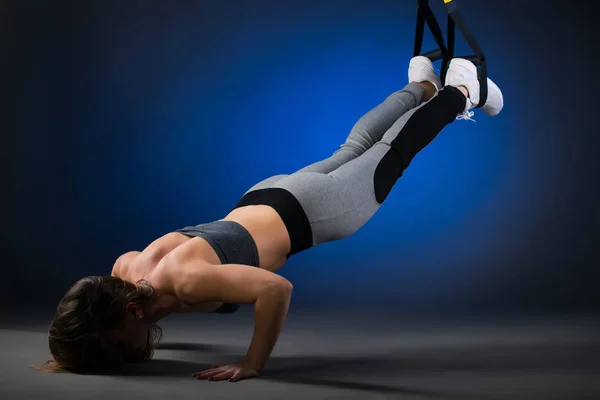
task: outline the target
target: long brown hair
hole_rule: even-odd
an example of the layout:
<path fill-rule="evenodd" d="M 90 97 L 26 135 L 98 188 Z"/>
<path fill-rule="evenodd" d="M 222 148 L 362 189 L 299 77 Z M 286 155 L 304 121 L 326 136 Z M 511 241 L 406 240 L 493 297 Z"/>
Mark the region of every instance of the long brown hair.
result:
<path fill-rule="evenodd" d="M 112 343 L 104 338 L 101 332 L 121 327 L 124 320 L 126 306 L 130 301 L 142 305 L 157 296 L 154 288 L 144 281 L 134 284 L 113 276 L 90 276 L 77 281 L 68 291 L 60 301 L 50 326 L 48 336 L 50 352 L 53 358 L 41 366 L 30 366 L 37 370 L 47 372 L 71 372 L 82 373 L 105 372 L 126 362 L 136 362 L 150 359 L 162 334 L 160 327 L 153 326 L 148 337 L 147 345 L 143 352 L 131 356 L 121 345 Z"/>

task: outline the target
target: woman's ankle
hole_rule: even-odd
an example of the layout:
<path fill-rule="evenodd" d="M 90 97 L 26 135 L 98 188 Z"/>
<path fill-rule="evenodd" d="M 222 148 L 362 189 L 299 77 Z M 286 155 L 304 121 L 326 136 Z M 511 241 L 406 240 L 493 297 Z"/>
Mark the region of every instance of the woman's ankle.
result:
<path fill-rule="evenodd" d="M 464 86 L 457 86 L 456 88 L 462 92 L 466 98 L 469 98 L 469 93 L 468 89 Z"/>
<path fill-rule="evenodd" d="M 429 100 L 437 93 L 437 89 L 435 85 L 432 83 L 428 81 L 424 81 L 422 82 L 417 82 L 417 84 L 423 88 L 425 90 L 424 101 L 428 101 Z"/>

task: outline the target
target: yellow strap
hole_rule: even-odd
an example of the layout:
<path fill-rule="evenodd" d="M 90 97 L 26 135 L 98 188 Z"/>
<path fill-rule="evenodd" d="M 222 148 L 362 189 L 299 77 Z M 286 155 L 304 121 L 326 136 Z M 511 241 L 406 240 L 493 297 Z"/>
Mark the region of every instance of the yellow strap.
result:
<path fill-rule="evenodd" d="M 452 2 L 454 0 L 444 0 L 444 3 L 447 4 Z"/>

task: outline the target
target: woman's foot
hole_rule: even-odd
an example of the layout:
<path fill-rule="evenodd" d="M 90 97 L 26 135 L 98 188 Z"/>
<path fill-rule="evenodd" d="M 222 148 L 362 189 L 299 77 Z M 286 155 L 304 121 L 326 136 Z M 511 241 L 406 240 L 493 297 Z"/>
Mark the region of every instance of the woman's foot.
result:
<path fill-rule="evenodd" d="M 427 101 L 437 93 L 441 86 L 441 82 L 440 78 L 436 73 L 434 69 L 433 64 L 429 58 L 422 56 L 417 56 L 412 58 L 409 64 L 408 74 L 409 82 L 413 82 L 417 83 L 425 89 L 425 101 Z"/>
<path fill-rule="evenodd" d="M 462 89 L 467 99 L 464 115 L 470 117 L 474 114 L 471 110 L 477 106 L 480 99 L 480 87 L 478 78 L 477 67 L 471 62 L 465 59 L 456 58 L 451 60 L 446 77 L 445 85 L 455 87 Z M 488 89 L 488 95 L 485 104 L 480 108 L 489 116 L 495 116 L 500 113 L 504 105 L 502 92 L 499 88 L 490 78 L 487 79 Z"/>

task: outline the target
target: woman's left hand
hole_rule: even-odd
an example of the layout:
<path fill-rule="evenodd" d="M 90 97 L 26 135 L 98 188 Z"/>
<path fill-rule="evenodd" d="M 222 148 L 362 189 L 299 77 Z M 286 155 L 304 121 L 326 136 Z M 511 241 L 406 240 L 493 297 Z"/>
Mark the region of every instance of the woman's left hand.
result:
<path fill-rule="evenodd" d="M 224 365 L 223 366 L 217 365 L 213 365 L 210 369 L 197 373 L 193 375 L 196 379 L 201 380 L 217 381 L 228 380 L 231 382 L 236 382 L 240 380 L 259 376 L 257 371 L 247 366 L 245 366 L 241 363 L 236 364 Z"/>

